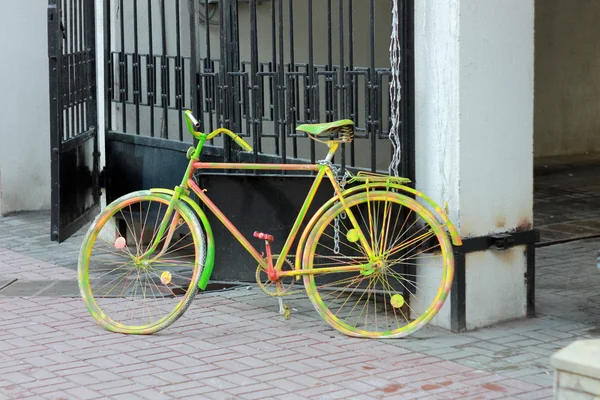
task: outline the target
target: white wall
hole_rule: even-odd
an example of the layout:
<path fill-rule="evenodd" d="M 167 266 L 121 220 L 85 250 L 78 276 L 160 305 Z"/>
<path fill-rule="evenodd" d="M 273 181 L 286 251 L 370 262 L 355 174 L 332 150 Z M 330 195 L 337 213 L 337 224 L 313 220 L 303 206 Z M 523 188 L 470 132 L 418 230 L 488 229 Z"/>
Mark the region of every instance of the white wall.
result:
<path fill-rule="evenodd" d="M 462 237 L 486 235 L 490 233 L 530 228 L 532 221 L 533 187 L 532 167 L 533 153 L 533 31 L 534 13 L 533 0 L 435 0 L 415 3 L 416 139 L 416 167 L 418 188 L 431 196 L 441 204 L 448 202 L 451 218 L 457 225 Z M 466 260 L 466 280 L 467 328 L 474 328 L 525 315 L 526 300 L 524 247 L 501 252 L 490 251 L 468 254 Z M 450 326 L 448 301 L 434 322 L 445 327 Z"/>
<path fill-rule="evenodd" d="M 596 0 L 537 0 L 535 23 L 535 153 L 535 157 L 581 154 L 588 152 L 600 152 L 600 25 L 597 20 L 600 13 L 600 3 Z"/>
<path fill-rule="evenodd" d="M 47 0 L 2 0 L 2 12 L 0 16 L 0 52 L 2 59 L 0 66 L 0 214 L 5 214 L 13 211 L 46 209 L 50 207 L 50 151 L 49 124 L 47 38 Z"/>

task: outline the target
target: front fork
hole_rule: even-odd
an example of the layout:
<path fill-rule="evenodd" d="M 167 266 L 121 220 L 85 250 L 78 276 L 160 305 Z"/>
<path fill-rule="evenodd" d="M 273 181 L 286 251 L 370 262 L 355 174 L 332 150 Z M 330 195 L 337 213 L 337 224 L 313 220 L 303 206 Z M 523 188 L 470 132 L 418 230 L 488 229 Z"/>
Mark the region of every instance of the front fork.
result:
<path fill-rule="evenodd" d="M 149 261 L 153 261 L 165 254 L 170 245 L 171 240 L 175 231 L 178 226 L 180 217 L 179 212 L 173 210 L 178 202 L 183 191 L 183 187 L 177 186 L 174 191 L 174 193 L 161 224 L 152 244 L 145 253 L 140 256 L 140 259 L 149 258 L 157 249 L 159 244 L 165 235 L 165 231 L 167 231 L 167 235 L 164 241 L 162 248 L 158 254 Z"/>

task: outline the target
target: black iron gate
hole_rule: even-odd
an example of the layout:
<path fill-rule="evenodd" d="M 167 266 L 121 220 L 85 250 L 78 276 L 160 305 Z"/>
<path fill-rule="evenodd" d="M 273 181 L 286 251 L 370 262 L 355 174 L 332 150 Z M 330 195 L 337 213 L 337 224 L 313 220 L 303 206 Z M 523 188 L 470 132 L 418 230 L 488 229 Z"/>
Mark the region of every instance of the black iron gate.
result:
<path fill-rule="evenodd" d="M 172 187 L 179 183 L 187 161 L 185 153 L 192 139 L 184 130 L 182 110 L 192 109 L 206 132 L 224 125 L 244 137 L 255 150 L 251 153 L 238 152 L 228 139 L 216 140 L 205 148 L 204 160 L 289 163 L 318 160 L 324 156 L 325 149 L 294 129 L 299 124 L 350 118 L 356 122 L 355 142 L 343 146 L 335 162 L 344 167 L 386 172 L 393 153 L 388 136 L 391 119 L 389 102 L 391 11 L 391 0 L 104 0 L 105 16 L 106 146 L 107 168 L 105 172 L 108 201 L 133 190 L 155 187 Z M 199 183 L 243 233 L 251 236 L 254 230 L 267 231 L 282 239 L 288 233 L 310 183 L 310 178 L 295 177 L 289 180 L 276 173 L 239 173 L 228 171 L 222 174 L 201 174 Z M 401 174 L 414 179 L 412 44 L 413 0 L 400 0 L 400 35 L 402 42 L 402 83 L 401 136 L 403 152 Z M 213 224 L 218 256 L 212 279 L 253 281 L 255 266 L 253 260 L 241 251 L 226 230 L 209 216 Z M 317 194 L 315 205 L 331 196 L 331 188 Z M 274 242 L 275 252 L 283 240 Z"/>
<path fill-rule="evenodd" d="M 50 82 L 51 185 L 52 189 L 51 240 L 62 242 L 87 222 L 93 215 L 99 203 L 98 165 L 96 73 L 95 50 L 95 23 L 94 0 L 48 0 L 48 47 Z"/>
<path fill-rule="evenodd" d="M 337 163 L 345 166 L 386 171 L 391 159 L 391 147 L 388 140 L 390 123 L 389 87 L 389 44 L 391 29 L 391 0 L 104 0 L 105 9 L 106 79 L 108 142 L 146 144 L 184 151 L 187 146 L 178 144 L 192 141 L 184 129 L 182 110 L 192 108 L 206 132 L 223 125 L 246 137 L 255 150 L 251 158 L 256 162 L 267 154 L 280 162 L 293 162 L 298 159 L 316 161 L 321 155 L 316 144 L 294 130 L 298 124 L 349 118 L 355 121 L 357 128 L 356 141 L 342 148 Z M 403 153 L 401 171 L 404 176 L 414 179 L 412 37 L 413 0 L 400 0 L 400 35 L 402 42 L 402 83 L 401 136 Z M 223 142 L 215 142 L 213 153 L 226 161 L 240 158 L 226 137 Z M 107 157 L 119 151 L 110 144 Z M 169 139 L 168 144 L 157 139 Z"/>
<path fill-rule="evenodd" d="M 108 202 L 132 190 L 176 186 L 186 166 L 185 153 L 193 139 L 184 131 L 183 110 L 192 109 L 207 132 L 224 125 L 244 137 L 255 150 L 250 153 L 238 152 L 226 136 L 205 146 L 204 160 L 289 163 L 319 160 L 326 150 L 294 130 L 298 124 L 349 118 L 356 122 L 355 142 L 344 145 L 334 162 L 346 168 L 386 171 L 393 152 L 388 136 L 391 121 L 389 100 L 391 0 L 103 0 L 104 84 L 104 105 L 106 169 L 102 173 Z M 98 200 L 95 85 L 94 68 L 93 0 L 50 0 L 49 21 L 53 148 L 53 238 L 62 240 L 77 228 Z M 302 176 L 284 180 L 283 174 L 266 173 L 232 174 L 230 170 L 225 174 L 202 174 L 200 184 L 246 234 L 257 228 L 280 237 L 287 233 L 310 181 Z M 414 179 L 412 40 L 413 36 L 413 0 L 399 0 L 402 71 L 401 139 L 403 152 L 400 173 Z M 241 257 L 225 231 L 214 225 L 219 257 L 214 279 L 253 280 L 252 260 Z M 316 197 L 326 200 L 331 194 L 328 189 Z M 257 213 L 243 212 L 260 205 Z M 231 192 L 242 194 L 232 199 Z"/>

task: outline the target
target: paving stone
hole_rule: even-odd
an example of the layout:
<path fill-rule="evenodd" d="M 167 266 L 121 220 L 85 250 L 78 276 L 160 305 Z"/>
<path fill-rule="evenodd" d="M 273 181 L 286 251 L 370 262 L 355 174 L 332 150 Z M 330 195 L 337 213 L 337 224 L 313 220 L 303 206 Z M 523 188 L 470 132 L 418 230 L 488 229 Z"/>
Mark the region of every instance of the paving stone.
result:
<path fill-rule="evenodd" d="M 541 387 L 547 388 L 552 387 L 553 377 L 553 375 L 548 373 L 543 373 L 541 374 L 529 375 L 520 377 L 522 378 L 519 379 L 526 382 L 532 383 Z"/>
<path fill-rule="evenodd" d="M 184 398 L 184 396 L 180 397 L 172 397 L 164 393 L 163 393 L 156 389 L 147 389 L 136 392 L 136 396 L 137 395 L 144 399 L 151 400 L 167 400 L 175 398 Z"/>
<path fill-rule="evenodd" d="M 3 377 L 8 373 L 13 381 L 27 379 L 17 397 L 35 396 L 78 397 L 72 392 L 82 387 L 90 391 L 79 396 L 93 398 L 94 393 L 115 398 L 165 399 L 189 397 L 206 398 L 303 398 L 307 391 L 319 398 L 350 398 L 365 399 L 402 394 L 403 398 L 494 398 L 509 394 L 513 398 L 544 398 L 552 395 L 552 377 L 547 360 L 554 351 L 578 338 L 591 336 L 600 325 L 600 311 L 593 306 L 600 279 L 596 272 L 593 255 L 600 247 L 600 240 L 590 240 L 537 249 L 538 318 L 516 321 L 457 335 L 428 326 L 407 340 L 371 341 L 345 337 L 332 329 L 320 319 L 305 295 L 293 296 L 289 301 L 297 311 L 289 323 L 278 317 L 276 301 L 265 297 L 255 287 L 203 294 L 194 301 L 184 317 L 170 328 L 154 336 L 133 337 L 106 332 L 95 324 L 78 297 L 75 272 L 81 234 L 60 245 L 49 243 L 48 214 L 28 213 L 0 219 L 0 276 L 4 279 L 7 271 L 30 284 L 30 290 L 16 297 L 0 296 L 0 397 L 8 393 L 4 389 L 18 384 Z M 8 219 L 12 240 L 6 239 Z M 530 391 L 532 397 L 526 397 L 517 390 Z M 33 288 L 45 289 L 32 297 Z M 167 392 L 148 385 L 162 385 Z"/>
<path fill-rule="evenodd" d="M 66 394 L 67 393 L 75 398 L 85 400 L 101 398 L 105 397 L 100 393 L 90 390 L 85 387 L 77 387 L 79 388 L 75 388 L 66 390 Z"/>

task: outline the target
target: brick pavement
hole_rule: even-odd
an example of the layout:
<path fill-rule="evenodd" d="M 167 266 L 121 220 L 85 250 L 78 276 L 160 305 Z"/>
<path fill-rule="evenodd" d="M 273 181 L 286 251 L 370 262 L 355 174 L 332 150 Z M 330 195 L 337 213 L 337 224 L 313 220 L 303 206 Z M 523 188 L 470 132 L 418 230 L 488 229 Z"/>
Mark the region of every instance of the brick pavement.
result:
<path fill-rule="evenodd" d="M 336 399 L 424 398 L 431 399 L 552 398 L 552 373 L 548 363 L 550 355 L 574 340 L 600 336 L 600 293 L 596 289 L 600 283 L 600 273 L 595 266 L 595 257 L 600 241 L 587 240 L 542 248 L 537 251 L 537 318 L 510 322 L 471 332 L 455 334 L 427 327 L 408 339 L 380 341 L 354 339 L 339 334 L 320 319 L 305 296 L 294 296 L 287 300 L 294 310 L 291 321 L 284 321 L 277 314 L 277 301 L 264 296 L 254 285 L 199 295 L 185 315 L 169 329 L 152 336 L 137 337 L 109 333 L 96 325 L 75 293 L 63 294 L 44 289 L 34 293 L 6 296 L 0 289 L 0 399 L 25 398 L 69 399 L 173 399 L 185 397 L 208 399 L 301 398 Z M 25 213 L 0 219 L 0 280 L 37 283 L 39 288 L 74 282 L 80 234 L 60 245 L 49 242 L 48 213 Z"/>

